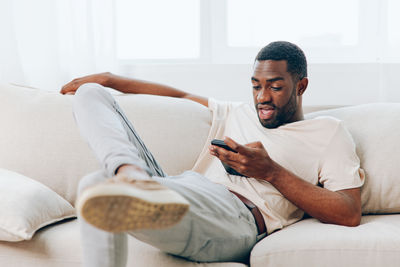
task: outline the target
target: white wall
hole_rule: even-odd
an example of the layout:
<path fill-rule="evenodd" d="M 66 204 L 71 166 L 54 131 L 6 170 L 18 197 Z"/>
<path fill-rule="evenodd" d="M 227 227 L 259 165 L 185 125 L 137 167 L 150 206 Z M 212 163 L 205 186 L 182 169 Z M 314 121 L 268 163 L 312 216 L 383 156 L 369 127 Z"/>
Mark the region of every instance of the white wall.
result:
<path fill-rule="evenodd" d="M 309 64 L 309 86 L 303 98 L 304 105 L 350 105 L 377 102 L 400 102 L 400 64 L 388 64 L 367 63 L 363 64 Z M 252 95 L 250 79 L 252 72 L 252 64 L 179 64 L 169 65 L 137 65 L 133 67 L 126 67 L 121 69 L 120 74 L 136 78 L 164 83 L 189 92 L 209 97 L 217 98 L 222 100 L 245 101 L 252 103 Z"/>

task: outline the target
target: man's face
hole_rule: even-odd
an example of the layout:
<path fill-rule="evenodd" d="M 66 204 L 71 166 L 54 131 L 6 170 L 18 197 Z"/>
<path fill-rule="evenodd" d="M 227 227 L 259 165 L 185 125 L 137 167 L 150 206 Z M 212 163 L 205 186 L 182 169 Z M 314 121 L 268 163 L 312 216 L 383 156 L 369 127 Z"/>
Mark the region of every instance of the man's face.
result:
<path fill-rule="evenodd" d="M 302 113 L 297 112 L 299 108 L 297 99 L 298 93 L 297 82 L 295 83 L 291 74 L 287 72 L 287 62 L 284 60 L 277 61 L 271 60 L 266 60 L 264 61 L 256 61 L 254 67 L 254 72 L 252 77 L 253 93 L 255 107 L 258 114 L 259 120 L 262 125 L 267 128 L 276 128 L 286 123 L 297 121 Z"/>

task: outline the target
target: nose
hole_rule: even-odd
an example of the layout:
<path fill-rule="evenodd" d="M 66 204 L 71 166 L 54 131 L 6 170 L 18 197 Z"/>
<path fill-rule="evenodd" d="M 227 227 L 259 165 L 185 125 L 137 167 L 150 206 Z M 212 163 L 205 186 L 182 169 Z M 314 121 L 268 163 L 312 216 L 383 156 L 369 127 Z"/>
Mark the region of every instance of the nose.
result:
<path fill-rule="evenodd" d="M 267 88 L 264 87 L 258 91 L 257 94 L 257 101 L 258 103 L 262 103 L 266 102 L 267 103 L 271 102 L 271 99 L 270 90 Z"/>

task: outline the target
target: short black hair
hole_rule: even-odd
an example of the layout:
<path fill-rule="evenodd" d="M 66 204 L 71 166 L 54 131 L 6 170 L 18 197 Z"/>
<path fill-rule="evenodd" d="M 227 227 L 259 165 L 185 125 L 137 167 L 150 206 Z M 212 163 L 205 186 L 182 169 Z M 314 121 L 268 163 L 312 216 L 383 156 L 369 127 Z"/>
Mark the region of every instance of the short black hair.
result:
<path fill-rule="evenodd" d="M 287 61 L 287 71 L 293 75 L 300 79 L 307 77 L 307 63 L 305 55 L 303 51 L 296 45 L 292 43 L 285 41 L 275 41 L 262 48 L 257 55 L 255 61 L 272 60 L 277 60 L 275 61 L 283 60 Z"/>

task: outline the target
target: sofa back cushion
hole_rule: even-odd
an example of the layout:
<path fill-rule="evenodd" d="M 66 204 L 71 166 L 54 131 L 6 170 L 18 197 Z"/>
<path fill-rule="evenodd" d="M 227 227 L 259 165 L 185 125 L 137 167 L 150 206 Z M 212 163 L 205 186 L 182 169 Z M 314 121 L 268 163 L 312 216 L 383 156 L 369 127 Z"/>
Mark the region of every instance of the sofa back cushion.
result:
<path fill-rule="evenodd" d="M 400 104 L 396 103 L 380 103 L 378 104 L 369 104 L 342 108 L 320 111 L 312 113 L 306 115 L 306 118 L 313 118 L 322 115 L 332 116 L 342 120 L 352 135 L 357 147 L 357 153 L 361 162 L 361 167 L 365 170 L 366 176 L 365 184 L 362 189 L 362 209 L 364 214 L 373 213 L 400 213 L 400 157 L 399 153 L 400 149 Z"/>
<path fill-rule="evenodd" d="M 72 109 L 72 100 L 74 96 L 44 91 L 36 89 L 7 84 L 0 84 L 0 98 L 3 102 L 0 106 L 0 122 L 2 129 L 0 136 L 0 167 L 26 175 L 46 185 L 74 205 L 78 181 L 85 175 L 100 168 L 98 163 L 88 146 L 81 138 L 73 118 Z M 185 170 L 192 168 L 198 156 L 206 141 L 211 122 L 211 115 L 209 110 L 203 106 L 194 102 L 181 99 L 142 95 L 117 95 L 116 98 L 148 147 L 168 174 L 177 174 Z"/>

